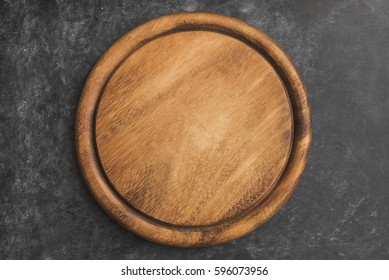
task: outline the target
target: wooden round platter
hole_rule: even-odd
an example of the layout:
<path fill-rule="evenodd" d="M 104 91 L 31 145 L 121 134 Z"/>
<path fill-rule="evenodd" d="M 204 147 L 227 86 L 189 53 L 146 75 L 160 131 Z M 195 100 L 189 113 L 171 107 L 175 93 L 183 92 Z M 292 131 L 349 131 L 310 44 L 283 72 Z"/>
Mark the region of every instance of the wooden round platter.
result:
<path fill-rule="evenodd" d="M 78 109 L 76 124 L 76 142 L 79 161 L 85 179 L 93 195 L 106 212 L 127 229 L 143 237 L 158 243 L 182 247 L 207 246 L 226 242 L 247 234 L 271 218 L 285 203 L 292 193 L 305 166 L 311 139 L 310 109 L 306 90 L 298 73 L 285 53 L 265 34 L 244 22 L 221 15 L 206 13 L 182 13 L 162 17 L 148 22 L 126 34 L 109 49 L 94 67 L 85 85 Z"/>

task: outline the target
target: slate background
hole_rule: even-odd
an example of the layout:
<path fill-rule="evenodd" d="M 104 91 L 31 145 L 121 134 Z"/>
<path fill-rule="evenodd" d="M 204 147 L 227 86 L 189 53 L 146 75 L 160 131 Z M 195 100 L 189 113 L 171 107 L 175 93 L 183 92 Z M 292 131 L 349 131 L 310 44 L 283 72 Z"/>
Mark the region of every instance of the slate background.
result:
<path fill-rule="evenodd" d="M 389 33 L 389 1 L 354 0 L 332 1 L 295 0 L 249 1 L 0 1 L 0 259 L 251 259 L 389 259 Z M 77 103 L 88 74 L 103 52 L 125 33 L 146 21 L 165 14 L 193 10 L 216 12 L 235 17 L 263 30 L 276 40 L 291 57 L 304 78 L 311 100 L 313 124 L 313 142 L 308 165 L 296 191 L 285 207 L 269 222 L 249 235 L 224 245 L 199 249 L 179 249 L 154 244 L 137 237 L 120 227 L 100 208 L 89 193 L 77 165 L 74 142 L 74 122 Z"/>

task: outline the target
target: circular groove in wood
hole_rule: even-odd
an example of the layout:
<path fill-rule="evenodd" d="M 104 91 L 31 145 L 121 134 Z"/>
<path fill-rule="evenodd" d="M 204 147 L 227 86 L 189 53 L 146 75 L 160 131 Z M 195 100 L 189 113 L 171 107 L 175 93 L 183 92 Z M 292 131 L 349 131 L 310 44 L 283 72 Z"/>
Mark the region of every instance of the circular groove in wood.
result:
<path fill-rule="evenodd" d="M 147 23 L 124 36 L 103 56 L 89 76 L 78 110 L 76 129 L 77 150 L 83 174 L 94 196 L 107 212 L 127 229 L 156 242 L 183 247 L 213 245 L 236 238 L 252 230 L 267 220 L 287 201 L 304 167 L 311 139 L 310 116 L 307 94 L 300 77 L 282 50 L 263 33 L 240 21 L 219 15 L 202 13 L 187 13 L 166 16 Z M 251 68 L 257 75 L 247 74 Z"/>
<path fill-rule="evenodd" d="M 154 40 L 141 47 L 124 61 L 107 82 L 101 97 L 96 116 L 96 136 L 97 148 L 102 168 L 111 184 L 130 206 L 153 218 L 173 225 L 188 226 L 206 226 L 230 220 L 256 205 L 274 186 L 288 159 L 292 133 L 292 115 L 288 98 L 281 80 L 268 62 L 249 46 L 228 36 L 206 31 L 187 31 L 168 35 Z"/>

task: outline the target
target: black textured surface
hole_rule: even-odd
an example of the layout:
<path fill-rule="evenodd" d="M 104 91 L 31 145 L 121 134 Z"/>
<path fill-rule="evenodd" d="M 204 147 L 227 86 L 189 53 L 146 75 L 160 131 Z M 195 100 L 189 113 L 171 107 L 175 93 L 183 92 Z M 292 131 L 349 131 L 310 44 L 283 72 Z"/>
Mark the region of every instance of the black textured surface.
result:
<path fill-rule="evenodd" d="M 389 258 L 389 1 L 354 0 L 336 1 L 281 1 L 153 1 L 0 1 L 0 259 L 123 259 L 185 259 L 241 258 L 281 259 L 332 259 Z M 88 74 L 103 52 L 125 33 L 146 21 L 165 14 L 192 10 L 217 12 L 238 18 L 263 30 L 276 40 L 290 56 L 302 74 L 310 95 L 313 121 L 313 143 L 307 168 L 296 191 L 285 207 L 269 222 L 249 235 L 227 244 L 210 248 L 192 249 L 179 249 L 154 244 L 137 237 L 123 229 L 98 206 L 87 189 L 77 164 L 74 142 L 74 122 L 77 103 Z"/>

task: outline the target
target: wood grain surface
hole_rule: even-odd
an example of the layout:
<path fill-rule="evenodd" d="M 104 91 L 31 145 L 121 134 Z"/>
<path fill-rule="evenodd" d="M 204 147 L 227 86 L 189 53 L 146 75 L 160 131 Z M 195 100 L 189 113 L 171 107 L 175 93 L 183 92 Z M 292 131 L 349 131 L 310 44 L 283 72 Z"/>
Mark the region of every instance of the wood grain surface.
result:
<path fill-rule="evenodd" d="M 109 50 L 97 64 L 88 79 L 79 106 L 76 128 L 76 140 L 79 159 L 84 176 L 94 196 L 107 212 L 127 229 L 156 242 L 183 247 L 213 245 L 239 237 L 256 228 L 272 216 L 288 199 L 305 165 L 311 138 L 309 106 L 306 91 L 298 74 L 286 55 L 269 37 L 243 22 L 219 15 L 203 13 L 186 13 L 166 16 L 147 23 L 128 33 Z"/>

